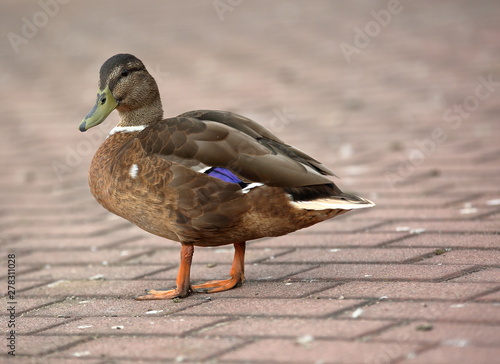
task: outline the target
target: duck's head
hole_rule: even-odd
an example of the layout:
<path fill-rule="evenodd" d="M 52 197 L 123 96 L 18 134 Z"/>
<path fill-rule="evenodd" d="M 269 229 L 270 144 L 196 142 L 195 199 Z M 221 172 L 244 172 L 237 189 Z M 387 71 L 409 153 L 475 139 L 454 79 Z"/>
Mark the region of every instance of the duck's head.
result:
<path fill-rule="evenodd" d="M 163 113 L 159 92 L 156 82 L 139 59 L 130 54 L 118 54 L 108 59 L 101 67 L 96 104 L 80 124 L 79 129 L 83 132 L 103 122 L 110 113 L 115 109 L 120 113 L 120 126 L 127 126 L 146 125 L 162 119 Z"/>

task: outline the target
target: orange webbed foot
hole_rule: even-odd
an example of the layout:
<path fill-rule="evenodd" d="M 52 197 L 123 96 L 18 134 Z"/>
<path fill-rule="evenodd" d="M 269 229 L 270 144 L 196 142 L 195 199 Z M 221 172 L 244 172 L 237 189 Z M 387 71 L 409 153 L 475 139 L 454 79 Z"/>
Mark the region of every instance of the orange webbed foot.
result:
<path fill-rule="evenodd" d="M 181 262 L 176 281 L 177 288 L 170 290 L 148 290 L 146 294 L 135 297 L 136 300 L 162 300 L 171 299 L 179 297 L 182 298 L 186 297 L 192 292 L 202 292 L 209 293 L 225 291 L 240 285 L 244 282 L 244 264 L 245 242 L 241 243 L 234 243 L 235 251 L 229 279 L 223 280 L 216 280 L 197 285 L 190 286 L 190 270 L 194 246 L 183 244 L 181 248 Z"/>
<path fill-rule="evenodd" d="M 181 298 L 185 297 L 189 295 L 189 292 L 181 292 L 179 289 L 175 288 L 177 289 L 167 290 L 148 290 L 145 295 L 140 295 L 135 297 L 135 300 L 140 300 L 138 301 L 147 300 L 164 300 L 176 298 L 180 297 Z"/>
<path fill-rule="evenodd" d="M 217 280 L 211 281 L 201 284 L 192 286 L 191 289 L 192 291 L 199 292 L 211 293 L 225 291 L 241 285 L 245 281 L 244 272 L 244 261 L 245 249 L 246 245 L 244 241 L 243 243 L 234 243 L 235 252 L 232 265 L 230 274 L 230 278 L 225 280 Z"/>
<path fill-rule="evenodd" d="M 212 293 L 217 292 L 225 291 L 233 288 L 241 286 L 245 279 L 243 275 L 237 275 L 225 280 L 215 280 L 203 283 L 204 284 L 194 285 L 192 286 L 192 290 L 196 292 Z"/>

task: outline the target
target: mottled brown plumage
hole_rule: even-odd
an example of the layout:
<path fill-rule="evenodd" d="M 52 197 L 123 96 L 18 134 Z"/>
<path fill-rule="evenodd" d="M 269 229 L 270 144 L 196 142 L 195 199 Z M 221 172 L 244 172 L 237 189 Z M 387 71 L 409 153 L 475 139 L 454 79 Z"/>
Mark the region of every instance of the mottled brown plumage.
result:
<path fill-rule="evenodd" d="M 131 55 L 121 54 L 108 59 L 101 68 L 98 95 L 96 105 L 79 126 L 82 131 L 101 123 L 114 108 L 118 109 L 121 120 L 95 154 L 89 171 L 89 183 L 92 194 L 102 206 L 151 233 L 181 243 L 181 264 L 177 280 L 177 288 L 169 291 L 151 291 L 137 299 L 162 299 L 187 296 L 191 291 L 222 291 L 241 284 L 243 280 L 245 241 L 268 236 L 280 236 L 342 214 L 352 209 L 374 206 L 371 202 L 362 198 L 342 193 L 327 176 L 334 174 L 315 159 L 286 144 L 266 129 L 248 118 L 229 112 L 206 110 L 188 112 L 173 118 L 164 119 L 157 85 L 140 60 Z M 234 243 L 235 255 L 229 279 L 191 286 L 189 272 L 194 246 L 216 246 Z"/>

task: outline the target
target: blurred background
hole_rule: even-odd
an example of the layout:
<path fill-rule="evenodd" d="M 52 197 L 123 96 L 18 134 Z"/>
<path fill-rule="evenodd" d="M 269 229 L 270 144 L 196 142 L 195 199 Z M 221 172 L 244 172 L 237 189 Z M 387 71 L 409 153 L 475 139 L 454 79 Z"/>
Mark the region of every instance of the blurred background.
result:
<path fill-rule="evenodd" d="M 119 116 L 114 112 L 105 124 L 84 134 L 76 128 L 94 104 L 100 65 L 115 53 L 132 53 L 142 60 L 159 84 L 166 117 L 196 109 L 217 109 L 234 111 L 258 121 L 286 141 L 322 161 L 342 178 L 338 183 L 342 189 L 355 192 L 376 200 L 382 209 L 404 198 L 409 206 L 419 201 L 419 194 L 438 179 L 456 193 L 498 190 L 497 183 L 488 179 L 497 173 L 495 168 L 480 170 L 481 183 L 466 181 L 454 186 L 455 176 L 476 174 L 471 165 L 465 171 L 461 162 L 464 155 L 475 157 L 479 147 L 488 144 L 484 161 L 493 165 L 499 161 L 499 150 L 491 140 L 499 136 L 500 29 L 500 7 L 497 1 L 268 1 L 262 0 L 150 1 L 146 2 L 41 0 L 32 2 L 2 1 L 0 20 L 1 35 L 0 102 L 2 125 L 0 192 L 5 236 L 19 236 L 35 227 L 26 215 L 40 215 L 40 211 L 72 211 L 86 203 L 98 210 L 88 191 L 86 176 L 91 157 Z M 13 227 L 11 222 L 20 220 L 7 214 L 21 206 L 34 208 L 25 212 L 25 227 Z M 56 215 L 52 218 L 59 221 L 76 217 Z"/>

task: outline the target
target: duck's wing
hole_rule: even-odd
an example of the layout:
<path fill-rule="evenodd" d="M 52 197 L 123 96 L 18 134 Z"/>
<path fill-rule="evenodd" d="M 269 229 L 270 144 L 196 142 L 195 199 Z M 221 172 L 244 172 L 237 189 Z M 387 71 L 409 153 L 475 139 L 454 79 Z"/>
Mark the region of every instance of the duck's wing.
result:
<path fill-rule="evenodd" d="M 304 153 L 284 143 L 272 133 L 252 120 L 230 112 L 214 111 L 190 111 L 175 118 L 166 119 L 147 128 L 137 135 L 146 153 L 155 154 L 198 170 L 214 167 L 226 168 L 238 176 L 245 182 L 259 182 L 270 186 L 293 187 L 333 183 L 324 175 L 333 175 L 333 173 L 316 160 Z"/>

